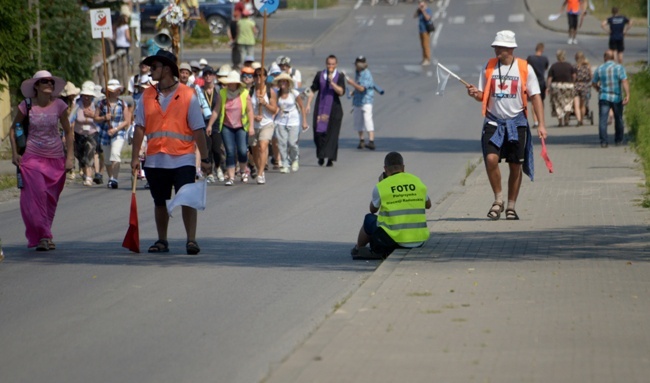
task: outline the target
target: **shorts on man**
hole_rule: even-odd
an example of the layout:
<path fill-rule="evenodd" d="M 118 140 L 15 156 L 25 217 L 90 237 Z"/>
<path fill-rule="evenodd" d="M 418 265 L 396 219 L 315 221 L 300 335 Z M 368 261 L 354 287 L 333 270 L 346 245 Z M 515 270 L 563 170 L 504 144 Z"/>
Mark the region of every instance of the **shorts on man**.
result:
<path fill-rule="evenodd" d="M 623 52 L 625 48 L 624 45 L 624 40 L 616 40 L 610 39 L 609 42 L 609 49 L 615 51 L 619 52 Z"/>
<path fill-rule="evenodd" d="M 195 183 L 196 170 L 196 166 L 180 166 L 182 167 L 169 169 L 167 168 L 152 168 L 144 167 L 145 175 L 150 187 L 150 192 L 153 198 L 155 206 L 166 206 L 166 201 L 171 199 L 172 186 L 176 194 L 184 184 Z"/>
<path fill-rule="evenodd" d="M 509 163 L 523 163 L 525 159 L 525 151 L 528 127 L 523 126 L 517 127 L 518 136 L 518 140 L 511 142 L 506 135 L 504 139 L 503 144 L 500 149 L 490 141 L 491 138 L 496 131 L 498 127 L 491 124 L 487 124 L 484 126 L 482 138 L 483 152 L 487 154 L 495 154 L 499 155 L 499 163 L 503 158 Z"/>

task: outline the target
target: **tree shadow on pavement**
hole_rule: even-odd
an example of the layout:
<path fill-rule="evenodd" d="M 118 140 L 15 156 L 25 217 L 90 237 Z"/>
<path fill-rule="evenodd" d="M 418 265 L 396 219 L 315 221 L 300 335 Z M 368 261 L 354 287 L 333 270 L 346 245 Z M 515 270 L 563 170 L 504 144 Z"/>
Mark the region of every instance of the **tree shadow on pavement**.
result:
<path fill-rule="evenodd" d="M 551 230 L 485 232 L 472 232 L 464 231 L 439 233 L 433 232 L 430 239 L 422 248 L 411 251 L 405 260 L 413 259 L 430 258 L 437 262 L 468 261 L 487 261 L 568 260 L 603 259 L 634 261 L 650 261 L 650 231 L 644 226 L 590 226 Z"/>

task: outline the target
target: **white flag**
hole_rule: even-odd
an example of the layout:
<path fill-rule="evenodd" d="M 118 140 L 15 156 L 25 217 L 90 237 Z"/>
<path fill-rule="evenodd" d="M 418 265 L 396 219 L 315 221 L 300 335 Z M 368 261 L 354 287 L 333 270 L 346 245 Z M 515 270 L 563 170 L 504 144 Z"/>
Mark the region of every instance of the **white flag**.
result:
<path fill-rule="evenodd" d="M 595 11 L 595 6 L 592 0 L 589 0 L 589 7 L 591 11 Z"/>
<path fill-rule="evenodd" d="M 447 82 L 451 74 L 444 70 L 442 70 L 440 66 L 437 66 L 437 79 L 438 85 L 436 95 L 443 95 Z"/>
<path fill-rule="evenodd" d="M 556 14 L 552 14 L 548 16 L 548 20 L 551 21 L 555 21 L 559 19 L 561 15 L 560 13 Z"/>
<path fill-rule="evenodd" d="M 198 210 L 205 210 L 206 204 L 207 184 L 206 180 L 196 182 L 183 185 L 172 199 L 166 201 L 168 214 L 171 218 L 173 209 L 178 206 L 186 206 L 194 208 Z"/>

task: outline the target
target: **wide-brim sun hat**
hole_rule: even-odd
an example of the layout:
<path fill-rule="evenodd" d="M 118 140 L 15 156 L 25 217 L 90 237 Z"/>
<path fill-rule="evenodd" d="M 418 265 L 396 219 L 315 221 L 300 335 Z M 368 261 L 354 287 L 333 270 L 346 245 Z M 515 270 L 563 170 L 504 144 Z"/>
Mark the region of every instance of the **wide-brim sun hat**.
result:
<path fill-rule="evenodd" d="M 271 65 L 269 68 L 268 73 L 269 75 L 273 75 L 281 73 L 282 71 L 278 65 L 278 64 L 274 62 Z"/>
<path fill-rule="evenodd" d="M 146 74 L 140 77 L 140 80 L 138 85 L 143 88 L 147 88 L 151 86 L 151 79 L 150 75 Z"/>
<path fill-rule="evenodd" d="M 166 50 L 160 49 L 155 55 L 149 56 L 142 62 L 150 67 L 153 62 L 157 61 L 171 68 L 173 76 L 179 77 L 179 70 L 176 56 L 172 53 Z"/>
<path fill-rule="evenodd" d="M 246 67 L 242 67 L 241 69 L 241 73 L 244 74 L 254 74 L 255 70 L 252 66 L 248 66 Z"/>
<path fill-rule="evenodd" d="M 61 92 L 60 96 L 64 97 L 75 96 L 79 95 L 80 91 L 80 88 L 76 87 L 72 82 L 68 81 L 65 86 L 63 91 Z"/>
<path fill-rule="evenodd" d="M 117 92 L 117 91 L 121 92 L 124 89 L 119 80 L 116 79 L 112 79 L 108 81 L 107 86 L 108 91 L 113 92 Z"/>
<path fill-rule="evenodd" d="M 202 57 L 199 61 L 199 65 L 203 68 L 203 67 L 208 65 L 208 63 L 207 59 L 203 58 Z"/>
<path fill-rule="evenodd" d="M 94 82 L 90 81 L 87 81 L 82 84 L 81 90 L 79 94 L 83 96 L 89 96 L 96 97 L 95 86 Z"/>
<path fill-rule="evenodd" d="M 245 84 L 241 82 L 241 78 L 239 73 L 235 71 L 231 71 L 228 75 L 224 77 L 219 80 L 222 84 L 226 85 L 231 84 L 237 84 L 241 87 L 246 85 Z"/>
<path fill-rule="evenodd" d="M 216 74 L 219 77 L 224 77 L 228 75 L 232 70 L 232 67 L 228 64 L 223 64 L 219 69 Z"/>
<path fill-rule="evenodd" d="M 514 32 L 509 30 L 504 30 L 497 32 L 495 39 L 491 45 L 493 47 L 497 47 L 516 48 L 517 46 Z"/>
<path fill-rule="evenodd" d="M 54 80 L 54 88 L 52 94 L 53 97 L 57 97 L 64 89 L 66 85 L 66 81 L 61 78 L 53 76 L 50 72 L 45 70 L 42 70 L 35 73 L 33 77 L 22 82 L 21 87 L 21 92 L 25 98 L 29 98 L 36 97 L 36 92 L 34 88 L 35 83 L 42 79 L 50 79 Z"/>
<path fill-rule="evenodd" d="M 285 73 L 281 73 L 280 75 L 276 76 L 273 80 L 273 84 L 275 85 L 279 85 L 279 81 L 285 80 L 289 82 L 289 87 L 291 90 L 294 86 L 294 82 L 292 78 L 289 74 Z"/>

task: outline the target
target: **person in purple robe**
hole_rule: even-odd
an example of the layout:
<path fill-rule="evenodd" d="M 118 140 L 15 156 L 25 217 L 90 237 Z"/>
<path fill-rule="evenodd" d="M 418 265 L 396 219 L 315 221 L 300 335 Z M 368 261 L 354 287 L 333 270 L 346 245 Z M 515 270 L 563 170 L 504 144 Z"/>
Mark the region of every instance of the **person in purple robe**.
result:
<path fill-rule="evenodd" d="M 337 160 L 338 144 L 339 135 L 343 116 L 343 111 L 340 99 L 345 93 L 345 75 L 337 70 L 338 61 L 335 55 L 329 55 L 326 60 L 326 69 L 317 73 L 310 88 L 311 92 L 308 97 L 307 106 L 307 113 L 309 113 L 310 105 L 315 93 L 318 92 L 314 106 L 313 121 L 313 131 L 317 157 L 320 167 L 324 164 L 326 158 L 328 167 L 333 166 L 333 162 Z"/>

